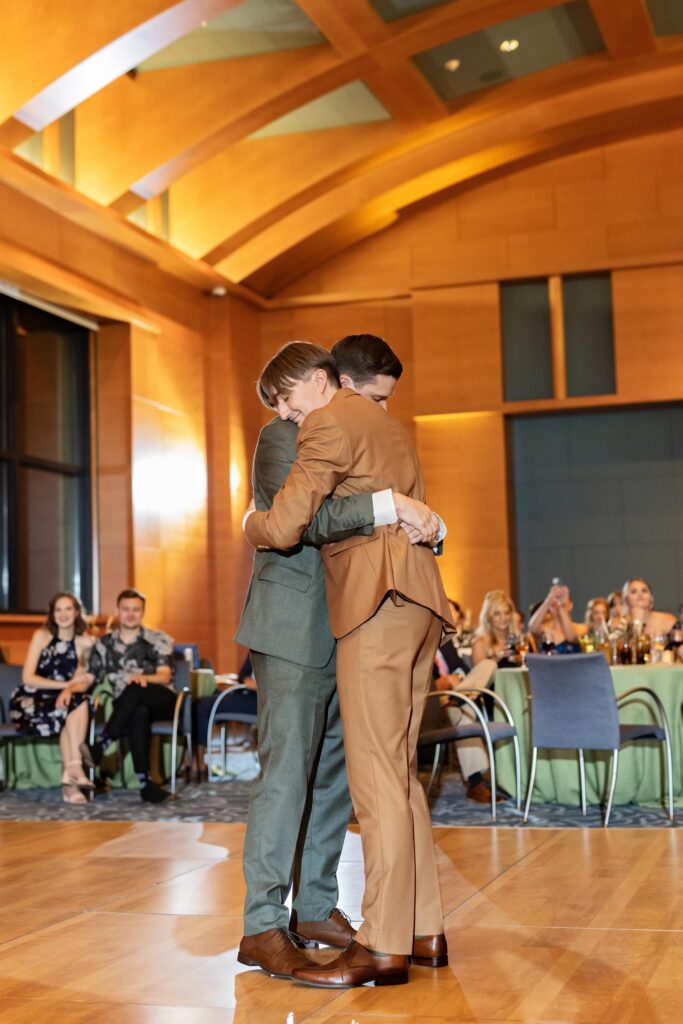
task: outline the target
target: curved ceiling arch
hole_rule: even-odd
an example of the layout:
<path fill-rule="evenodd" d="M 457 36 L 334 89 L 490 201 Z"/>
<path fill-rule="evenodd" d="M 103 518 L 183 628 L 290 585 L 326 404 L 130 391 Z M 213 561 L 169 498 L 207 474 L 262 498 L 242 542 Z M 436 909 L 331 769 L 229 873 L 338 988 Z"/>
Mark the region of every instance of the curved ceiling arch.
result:
<path fill-rule="evenodd" d="M 343 171 L 267 215 L 250 238 L 244 230 L 237 237 L 207 253 L 204 258 L 232 280 L 249 282 L 262 267 L 335 223 L 373 203 L 387 215 L 439 191 L 460 184 L 534 154 L 536 160 L 550 157 L 558 147 L 596 145 L 600 137 L 609 138 L 619 124 L 619 131 L 637 136 L 683 123 L 683 64 L 670 56 L 660 64 L 641 69 L 640 73 L 593 68 L 580 85 L 570 88 L 548 75 L 547 95 L 518 104 L 518 90 L 509 89 L 507 103 L 500 97 L 484 107 L 481 117 L 453 115 L 445 121 L 419 130 L 384 152 Z"/>
<path fill-rule="evenodd" d="M 357 240 L 385 228 L 414 204 L 453 187 L 466 187 L 529 161 L 537 162 L 609 140 L 666 130 L 681 124 L 683 34 L 653 26 L 651 0 L 416 0 L 417 13 L 384 21 L 377 0 L 138 0 L 123 0 L 86 27 L 85 36 L 15 90 L 0 128 L 0 140 L 11 146 L 28 129 L 16 118 L 30 101 L 45 100 L 44 116 L 69 104 L 68 75 L 111 46 L 121 49 L 119 62 L 85 76 L 72 98 L 78 104 L 70 116 L 72 177 L 64 177 L 61 148 L 69 133 L 59 121 L 47 125 L 40 141 L 44 155 L 23 154 L 39 166 L 33 191 L 109 237 L 123 238 L 129 228 L 131 249 L 166 246 L 171 262 L 187 271 L 194 260 L 199 277 L 243 283 L 270 294 L 288 280 Z M 192 27 L 200 35 L 199 19 L 239 9 L 246 19 L 257 6 L 261 19 L 289 7 L 312 26 L 311 42 L 279 46 L 259 54 L 176 64 L 155 60 L 148 70 L 126 74 L 122 43 L 133 32 L 139 51 L 152 53 Z M 482 77 L 486 65 L 473 65 L 473 90 L 445 90 L 425 69 L 422 56 L 486 35 L 486 45 L 500 62 L 500 32 L 506 25 L 520 28 L 524 58 L 504 85 Z M 590 21 L 595 42 L 582 50 L 567 49 L 546 61 L 530 27 L 540 19 Z M 301 112 L 343 90 L 355 90 L 353 102 L 381 112 L 301 126 Z M 9 22 L 10 70 L 23 52 L 15 47 L 43 0 L 24 0 L 20 16 Z M 12 153 L 5 155 L 7 178 L 18 177 L 30 195 L 31 166 Z M 60 39 L 74 33 L 71 11 L 59 21 Z M 289 117 L 287 128 L 276 127 L 282 117 Z M 123 219 L 135 210 L 135 226 Z"/>

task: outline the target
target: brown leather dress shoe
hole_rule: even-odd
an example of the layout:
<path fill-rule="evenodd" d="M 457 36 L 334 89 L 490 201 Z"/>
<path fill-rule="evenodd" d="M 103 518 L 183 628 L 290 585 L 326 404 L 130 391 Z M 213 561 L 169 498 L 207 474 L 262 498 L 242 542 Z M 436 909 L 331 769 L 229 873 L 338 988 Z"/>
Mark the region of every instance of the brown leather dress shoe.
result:
<path fill-rule="evenodd" d="M 356 932 L 347 916 L 336 907 L 324 921 L 298 922 L 296 911 L 292 911 L 290 919 L 289 930 L 304 948 L 317 948 L 320 943 L 335 948 L 343 949 L 355 938 Z"/>
<path fill-rule="evenodd" d="M 491 791 L 488 785 L 483 780 L 474 786 L 468 786 L 466 794 L 467 799 L 483 804 L 491 804 Z M 497 791 L 496 796 L 496 803 L 504 802 L 507 798 L 501 793 Z"/>
<path fill-rule="evenodd" d="M 345 988 L 359 986 L 371 981 L 377 986 L 405 984 L 408 980 L 408 957 L 404 955 L 385 955 L 373 953 L 354 940 L 346 948 L 336 959 L 327 964 L 295 969 L 292 976 L 297 981 L 309 986 L 324 988 Z"/>
<path fill-rule="evenodd" d="M 257 934 L 243 937 L 240 943 L 237 959 L 241 964 L 260 968 L 272 976 L 278 978 L 292 978 L 294 969 L 313 967 L 314 963 L 295 943 L 286 928 L 274 928 Z"/>
<path fill-rule="evenodd" d="M 413 951 L 409 959 L 412 964 L 434 968 L 448 967 L 448 951 L 445 935 L 439 934 L 426 936 L 414 936 Z"/>

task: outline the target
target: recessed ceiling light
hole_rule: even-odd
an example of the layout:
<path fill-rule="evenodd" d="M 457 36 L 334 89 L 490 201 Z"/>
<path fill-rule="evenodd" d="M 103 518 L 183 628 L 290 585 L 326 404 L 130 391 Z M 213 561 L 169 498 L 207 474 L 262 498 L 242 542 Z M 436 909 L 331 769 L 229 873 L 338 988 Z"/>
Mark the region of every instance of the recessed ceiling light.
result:
<path fill-rule="evenodd" d="M 512 52 L 518 49 L 520 44 L 518 39 L 510 39 L 508 40 L 504 40 L 500 43 L 499 48 L 502 52 L 506 52 L 507 53 Z"/>
<path fill-rule="evenodd" d="M 457 58 L 453 58 L 446 61 L 443 67 L 450 72 L 454 72 L 458 70 L 461 65 L 461 61 Z"/>

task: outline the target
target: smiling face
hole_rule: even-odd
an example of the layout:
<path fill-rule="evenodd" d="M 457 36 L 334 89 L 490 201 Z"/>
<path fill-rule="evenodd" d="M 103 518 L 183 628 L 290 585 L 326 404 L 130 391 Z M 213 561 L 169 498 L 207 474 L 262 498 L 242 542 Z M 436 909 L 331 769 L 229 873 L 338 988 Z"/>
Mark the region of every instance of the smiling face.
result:
<path fill-rule="evenodd" d="M 274 406 L 280 418 L 284 420 L 289 420 L 300 426 L 308 414 L 315 409 L 321 408 L 328 404 L 336 389 L 330 382 L 326 372 L 322 370 L 314 370 L 307 378 L 294 383 L 280 391 L 275 397 Z"/>
<path fill-rule="evenodd" d="M 389 399 L 393 396 L 398 382 L 396 377 L 383 374 L 378 374 L 364 384 L 356 385 L 348 375 L 342 374 L 340 379 L 343 386 L 350 387 L 363 397 L 377 403 L 386 411 Z"/>
<path fill-rule="evenodd" d="M 78 614 L 77 609 L 72 600 L 67 597 L 60 597 L 57 601 L 54 607 L 54 620 L 59 630 L 69 630 L 73 628 Z"/>
<path fill-rule="evenodd" d="M 490 620 L 492 629 L 495 634 L 501 636 L 505 636 L 510 630 L 512 623 L 512 608 L 506 603 L 501 602 L 493 606 L 490 616 Z"/>

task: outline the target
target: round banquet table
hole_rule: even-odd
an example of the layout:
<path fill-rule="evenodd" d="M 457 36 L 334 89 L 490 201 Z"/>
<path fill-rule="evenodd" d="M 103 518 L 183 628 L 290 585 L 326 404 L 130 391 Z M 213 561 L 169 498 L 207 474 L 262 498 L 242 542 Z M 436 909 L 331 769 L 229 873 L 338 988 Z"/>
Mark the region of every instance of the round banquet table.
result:
<path fill-rule="evenodd" d="M 683 793 L 683 722 L 681 711 L 683 700 L 683 666 L 641 666 L 611 667 L 616 696 L 638 685 L 653 689 L 663 704 L 668 718 L 672 744 L 674 796 L 680 798 Z M 660 804 L 662 791 L 663 743 L 638 741 L 621 747 L 614 804 Z M 578 753 L 570 750 L 539 750 L 537 773 L 533 800 L 580 806 Z M 495 674 L 494 689 L 510 709 L 520 737 L 522 800 L 526 793 L 530 759 L 530 719 L 529 680 L 527 669 L 500 669 Z M 587 801 L 596 805 L 605 799 L 611 756 L 608 752 L 585 752 Z M 654 704 L 647 694 L 635 694 L 620 708 L 620 722 L 627 723 L 658 721 Z M 496 745 L 496 764 L 497 782 L 510 793 L 514 793 L 514 762 L 512 741 L 506 740 Z"/>

